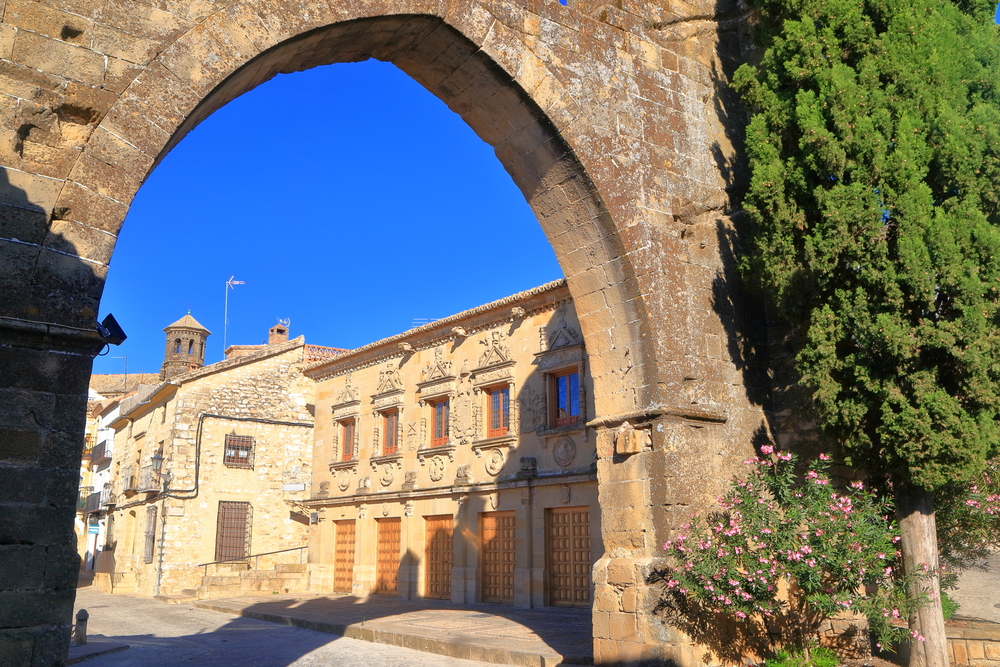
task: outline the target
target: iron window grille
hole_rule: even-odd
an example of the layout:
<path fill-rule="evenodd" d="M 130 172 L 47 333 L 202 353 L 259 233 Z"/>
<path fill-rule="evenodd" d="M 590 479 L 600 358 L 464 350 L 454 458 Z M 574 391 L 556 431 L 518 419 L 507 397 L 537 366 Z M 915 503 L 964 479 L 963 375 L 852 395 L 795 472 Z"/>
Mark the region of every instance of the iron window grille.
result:
<path fill-rule="evenodd" d="M 249 502 L 229 501 L 219 501 L 218 512 L 215 557 L 215 561 L 236 561 L 244 559 L 250 554 L 252 519 L 252 507 Z"/>
<path fill-rule="evenodd" d="M 251 436 L 246 436 L 229 434 L 225 436 L 224 457 L 224 465 L 234 468 L 253 469 L 254 461 L 254 438 Z"/>

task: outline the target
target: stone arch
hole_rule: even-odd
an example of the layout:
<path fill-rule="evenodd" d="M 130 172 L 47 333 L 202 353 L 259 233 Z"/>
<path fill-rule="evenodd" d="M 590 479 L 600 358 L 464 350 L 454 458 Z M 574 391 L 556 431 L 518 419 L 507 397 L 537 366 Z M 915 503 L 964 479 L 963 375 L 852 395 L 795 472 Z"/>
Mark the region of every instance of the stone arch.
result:
<path fill-rule="evenodd" d="M 239 0 L 223 6 L 203 0 L 172 0 L 159 9 L 117 0 L 74 0 L 72 12 L 50 7 L 55 16 L 6 11 L 1 36 L 15 32 L 8 68 L 0 72 L 0 85 L 24 103 L 13 151 L 0 152 L 0 290 L 0 460 L 19 466 L 0 491 L 0 511 L 17 504 L 18 522 L 0 525 L 5 543 L 40 548 L 65 567 L 41 566 L 34 587 L 50 602 L 15 639 L 57 665 L 64 635 L 47 630 L 72 596 L 74 544 L 51 525 L 71 525 L 90 358 L 102 347 L 92 328 L 114 242 L 132 197 L 161 157 L 194 126 L 222 104 L 279 72 L 371 57 L 393 62 L 445 102 L 490 144 L 532 207 L 556 252 L 576 304 L 595 383 L 604 556 L 594 569 L 596 662 L 667 659 L 692 667 L 700 662 L 690 641 L 652 618 L 654 596 L 644 579 L 677 518 L 713 501 L 713 482 L 725 478 L 744 456 L 760 421 L 759 389 L 747 381 L 741 298 L 726 274 L 733 229 L 725 214 L 731 145 L 716 85 L 725 78 L 717 49 L 727 29 L 735 36 L 741 19 L 722 3 L 677 6 L 642 0 L 625 8 L 589 0 L 571 0 L 570 7 L 545 0 L 350 0 Z"/>

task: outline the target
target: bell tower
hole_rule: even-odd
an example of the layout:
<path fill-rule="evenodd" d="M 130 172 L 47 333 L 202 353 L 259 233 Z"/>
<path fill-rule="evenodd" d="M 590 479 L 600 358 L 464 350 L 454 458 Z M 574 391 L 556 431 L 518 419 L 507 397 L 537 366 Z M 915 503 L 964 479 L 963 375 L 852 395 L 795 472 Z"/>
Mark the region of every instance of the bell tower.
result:
<path fill-rule="evenodd" d="M 166 342 L 164 358 L 160 373 L 160 379 L 165 380 L 185 372 L 199 368 L 204 367 L 205 344 L 210 332 L 193 318 L 189 311 L 186 315 L 163 330 L 166 335 Z"/>

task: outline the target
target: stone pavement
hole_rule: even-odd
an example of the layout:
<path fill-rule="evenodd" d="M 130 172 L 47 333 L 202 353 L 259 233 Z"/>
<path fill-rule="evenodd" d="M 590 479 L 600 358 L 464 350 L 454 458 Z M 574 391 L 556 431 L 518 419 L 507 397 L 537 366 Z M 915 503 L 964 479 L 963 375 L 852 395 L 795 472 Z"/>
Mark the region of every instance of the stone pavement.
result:
<path fill-rule="evenodd" d="M 503 664 L 548 667 L 563 664 L 593 664 L 591 614 L 590 609 L 517 609 L 509 606 L 488 604 L 458 605 L 432 600 L 400 600 L 396 598 L 374 596 L 366 600 L 350 596 L 330 596 L 303 594 L 271 595 L 206 600 L 192 603 L 195 607 L 310 629 L 362 640 L 400 646 L 458 658 Z"/>
<path fill-rule="evenodd" d="M 974 618 L 1000 623 L 1000 553 L 992 555 L 986 562 L 986 569 L 971 569 L 962 573 L 957 590 L 950 592 L 951 597 L 961 605 L 956 614 L 961 617 Z"/>
<path fill-rule="evenodd" d="M 224 614 L 180 604 L 169 605 L 144 596 L 121 594 L 112 596 L 87 586 L 77 591 L 77 608 L 87 608 L 90 613 L 88 646 L 114 644 L 130 646 L 119 652 L 92 657 L 81 663 L 85 667 L 274 667 L 353 667 L 373 665 L 380 667 L 500 667 L 388 645 L 372 643 L 310 630 Z"/>

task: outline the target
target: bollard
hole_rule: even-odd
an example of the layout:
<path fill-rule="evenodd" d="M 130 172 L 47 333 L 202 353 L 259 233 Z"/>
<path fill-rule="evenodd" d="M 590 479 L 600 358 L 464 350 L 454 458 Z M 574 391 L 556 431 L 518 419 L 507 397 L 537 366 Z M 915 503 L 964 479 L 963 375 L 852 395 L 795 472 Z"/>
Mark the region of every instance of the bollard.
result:
<path fill-rule="evenodd" d="M 89 617 L 89 613 L 84 609 L 80 609 L 76 616 L 77 623 L 75 629 L 75 633 L 74 640 L 77 645 L 85 645 L 87 642 L 87 625 Z"/>

